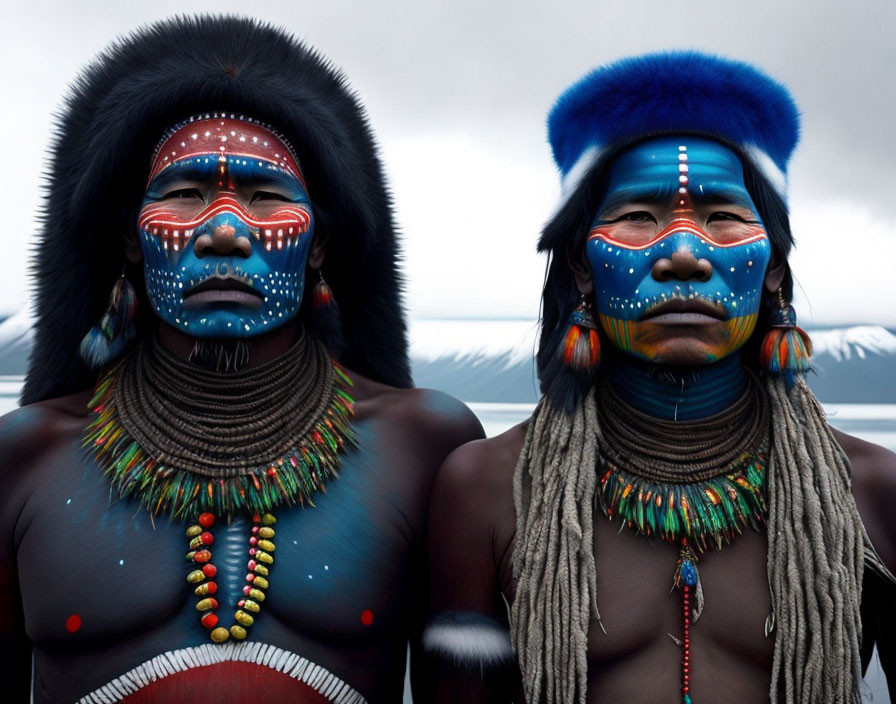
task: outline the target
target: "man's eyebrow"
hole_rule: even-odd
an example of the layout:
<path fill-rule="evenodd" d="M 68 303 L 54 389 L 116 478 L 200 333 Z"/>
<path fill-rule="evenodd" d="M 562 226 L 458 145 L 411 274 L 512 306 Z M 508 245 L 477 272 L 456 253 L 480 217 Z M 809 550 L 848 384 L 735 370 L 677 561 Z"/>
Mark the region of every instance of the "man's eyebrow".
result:
<path fill-rule="evenodd" d="M 679 186 L 666 182 L 661 184 L 649 185 L 636 185 L 616 190 L 607 196 L 600 208 L 598 215 L 612 211 L 619 207 L 635 203 L 640 203 L 652 205 L 659 205 L 668 203 L 676 192 Z"/>
<path fill-rule="evenodd" d="M 229 165 L 230 173 L 238 179 L 245 181 L 251 181 L 280 186 L 287 189 L 295 189 L 296 185 L 301 185 L 300 181 L 292 174 L 281 167 L 272 165 L 264 161 L 260 166 L 258 160 L 245 159 L 237 161 Z"/>
<path fill-rule="evenodd" d="M 217 169 L 217 163 L 214 157 L 207 158 L 201 157 L 185 162 L 176 163 L 166 168 L 153 178 L 149 185 L 149 190 L 163 189 L 173 182 L 180 180 L 204 180 Z"/>

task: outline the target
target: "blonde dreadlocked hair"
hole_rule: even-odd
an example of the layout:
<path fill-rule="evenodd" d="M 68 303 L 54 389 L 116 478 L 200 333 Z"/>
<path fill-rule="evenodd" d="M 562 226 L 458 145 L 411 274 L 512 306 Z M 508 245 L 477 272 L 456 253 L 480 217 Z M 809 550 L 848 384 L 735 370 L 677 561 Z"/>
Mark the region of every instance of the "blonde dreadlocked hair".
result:
<path fill-rule="evenodd" d="M 852 494 L 849 464 L 827 425 L 821 406 L 801 376 L 788 392 L 784 379 L 767 378 L 766 385 L 772 408 L 772 437 L 768 478 L 768 576 L 772 607 L 765 629 L 775 635 L 770 702 L 859 702 L 861 621 L 859 610 L 864 564 L 893 580 L 866 537 Z M 585 704 L 587 684 L 587 636 L 592 620 L 600 621 L 593 530 L 599 429 L 595 393 L 586 393 L 570 414 L 543 398 L 533 416 L 514 476 L 514 499 L 518 523 L 512 563 L 517 592 L 511 611 L 511 638 L 521 669 L 526 700 L 534 704 L 543 702 Z"/>

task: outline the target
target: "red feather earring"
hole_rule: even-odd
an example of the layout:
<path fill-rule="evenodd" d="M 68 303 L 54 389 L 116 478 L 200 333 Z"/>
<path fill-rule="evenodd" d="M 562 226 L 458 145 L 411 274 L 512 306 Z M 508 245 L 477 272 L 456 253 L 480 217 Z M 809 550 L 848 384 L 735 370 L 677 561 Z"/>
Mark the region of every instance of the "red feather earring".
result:
<path fill-rule="evenodd" d="M 580 294 L 580 301 L 571 313 L 567 330 L 561 348 L 561 357 L 564 364 L 576 372 L 587 373 L 595 371 L 600 364 L 601 350 L 600 341 L 597 331 L 597 325 L 591 310 L 591 305 L 584 294 Z"/>
<path fill-rule="evenodd" d="M 312 293 L 312 303 L 315 308 L 325 308 L 335 304 L 332 290 L 324 279 L 322 272 L 318 270 L 320 280 L 314 287 Z"/>
<path fill-rule="evenodd" d="M 323 277 L 322 271 L 318 269 L 319 281 L 313 288 L 311 293 L 312 301 L 311 312 L 313 325 L 324 334 L 333 333 L 339 328 L 339 309 L 332 290 Z"/>
<path fill-rule="evenodd" d="M 797 326 L 796 314 L 792 306 L 785 302 L 781 288 L 777 292 L 778 307 L 770 315 L 770 329 L 764 338 L 760 350 L 760 364 L 769 373 L 775 376 L 785 376 L 788 388 L 792 386 L 797 375 L 807 373 L 811 368 L 812 343 L 807 333 Z"/>

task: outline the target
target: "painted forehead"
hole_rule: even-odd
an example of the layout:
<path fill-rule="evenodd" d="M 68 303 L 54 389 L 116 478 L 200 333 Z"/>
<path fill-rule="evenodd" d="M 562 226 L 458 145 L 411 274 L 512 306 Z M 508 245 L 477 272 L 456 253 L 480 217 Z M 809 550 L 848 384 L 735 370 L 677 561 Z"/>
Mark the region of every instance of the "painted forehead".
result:
<path fill-rule="evenodd" d="M 677 195 L 687 195 L 697 202 L 704 200 L 728 201 L 755 209 L 744 183 L 742 162 L 737 154 L 728 147 L 709 139 L 685 136 L 672 136 L 648 140 L 637 144 L 620 155 L 612 164 L 607 192 L 601 207 L 605 210 L 625 202 L 644 201 L 666 201 Z"/>
<path fill-rule="evenodd" d="M 223 160 L 240 159 L 263 162 L 267 166 L 285 170 L 304 184 L 304 180 L 297 160 L 292 151 L 282 138 L 270 129 L 252 120 L 230 116 L 214 116 L 188 120 L 185 124 L 173 127 L 171 133 L 166 136 L 157 151 L 150 171 L 149 182 L 173 165 L 197 159 L 206 159 L 212 154 Z"/>

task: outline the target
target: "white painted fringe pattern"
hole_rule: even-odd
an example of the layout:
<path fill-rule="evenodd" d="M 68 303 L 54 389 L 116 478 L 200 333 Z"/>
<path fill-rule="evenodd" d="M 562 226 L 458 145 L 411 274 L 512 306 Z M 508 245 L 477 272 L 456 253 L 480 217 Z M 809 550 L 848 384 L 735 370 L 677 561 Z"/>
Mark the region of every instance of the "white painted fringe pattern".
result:
<path fill-rule="evenodd" d="M 149 685 L 168 676 L 195 668 L 228 662 L 248 662 L 267 667 L 287 675 L 313 688 L 335 704 L 366 704 L 365 699 L 354 689 L 324 668 L 302 657 L 271 645 L 255 642 L 210 644 L 166 652 L 140 665 L 92 692 L 79 700 L 79 704 L 113 704 Z"/>

